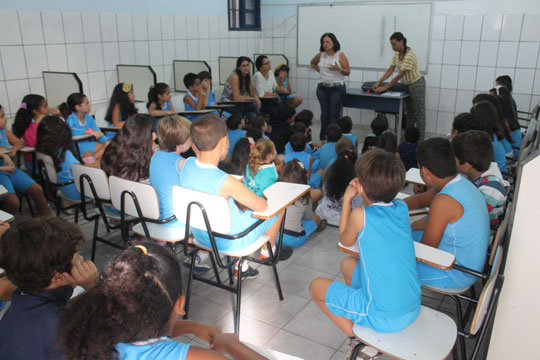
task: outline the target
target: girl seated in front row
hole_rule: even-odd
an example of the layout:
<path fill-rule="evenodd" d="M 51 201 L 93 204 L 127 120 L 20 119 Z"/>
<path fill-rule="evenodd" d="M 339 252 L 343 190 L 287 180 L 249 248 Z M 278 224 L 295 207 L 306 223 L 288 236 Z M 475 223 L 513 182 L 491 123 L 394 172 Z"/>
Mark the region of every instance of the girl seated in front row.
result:
<path fill-rule="evenodd" d="M 14 190 L 16 190 L 30 197 L 34 200 L 40 216 L 44 216 L 49 215 L 49 208 L 41 186 L 23 171 L 15 166 L 10 156 L 14 157 L 19 149 L 23 147 L 22 141 L 6 128 L 7 118 L 1 104 L 0 107 L 0 152 L 11 151 L 0 155 L 0 184 L 4 186 L 8 191 L 8 195 L 3 199 L 4 205 L 4 210 L 12 214 L 19 212 L 19 199 Z"/>
<path fill-rule="evenodd" d="M 156 119 L 156 130 L 160 119 L 165 116 L 170 115 L 176 115 L 176 112 L 171 102 L 171 96 L 170 87 L 165 83 L 158 83 L 151 87 L 148 93 L 148 101 L 147 106 L 149 115 L 150 115 Z"/>
<path fill-rule="evenodd" d="M 145 243 L 126 250 L 108 265 L 102 273 L 97 286 L 78 297 L 67 309 L 59 324 L 58 343 L 65 352 L 65 359 L 177 359 L 181 360 L 212 359 L 228 359 L 220 354 L 227 354 L 234 359 L 266 359 L 241 343 L 234 334 L 221 334 L 217 328 L 187 320 L 176 320 L 184 313 L 183 309 L 185 298 L 182 294 L 181 267 L 175 255 L 170 250 L 152 243 Z M 192 333 L 202 340 L 210 343 L 211 350 L 179 342 L 170 338 Z"/>
<path fill-rule="evenodd" d="M 287 215 L 284 226 L 283 245 L 295 248 L 305 243 L 313 233 L 324 230 L 326 226 L 326 220 L 322 220 L 319 216 L 313 214 L 311 196 L 309 192 L 287 208 Z M 283 165 L 280 171 L 278 181 L 302 184 L 308 184 L 307 180 L 306 171 L 303 164 L 297 159 L 293 159 Z M 311 192 L 321 192 L 317 188 Z"/>
<path fill-rule="evenodd" d="M 244 184 L 258 196 L 263 197 L 263 193 L 266 189 L 277 181 L 278 177 L 275 161 L 279 162 L 274 144 L 270 139 L 260 139 L 255 143 L 251 143 L 250 148 L 249 160 L 245 170 L 245 175 Z"/>
<path fill-rule="evenodd" d="M 41 121 L 37 131 L 37 136 L 36 151 L 42 153 L 51 157 L 57 174 L 58 183 L 62 183 L 74 180 L 72 169 L 72 165 L 81 163 L 74 155 L 74 153 L 71 130 L 67 124 L 59 116 L 46 116 Z M 66 198 L 73 201 L 81 201 L 81 196 L 74 183 L 59 187 L 59 189 Z M 93 167 L 98 167 L 99 163 L 95 162 L 87 165 Z"/>
<path fill-rule="evenodd" d="M 133 85 L 129 82 L 124 82 L 116 85 L 113 91 L 109 104 L 105 119 L 109 124 L 110 127 L 122 127 L 127 119 L 138 112 L 134 103 L 135 99 Z M 117 133 L 111 132 L 106 135 L 110 138 L 114 137 Z"/>
<path fill-rule="evenodd" d="M 72 136 L 78 136 L 86 134 L 94 135 L 94 138 L 80 141 L 76 143 L 84 160 L 89 163 L 101 160 L 105 147 L 108 143 L 108 139 L 99 129 L 94 119 L 90 114 L 91 107 L 87 96 L 81 93 L 74 93 L 68 96 L 66 103 L 59 106 L 67 124 L 71 128 Z"/>

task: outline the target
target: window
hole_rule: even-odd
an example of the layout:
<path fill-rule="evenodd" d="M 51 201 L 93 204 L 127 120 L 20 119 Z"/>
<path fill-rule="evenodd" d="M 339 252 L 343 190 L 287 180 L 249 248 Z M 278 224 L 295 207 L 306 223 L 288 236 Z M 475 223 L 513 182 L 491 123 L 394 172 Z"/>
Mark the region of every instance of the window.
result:
<path fill-rule="evenodd" d="M 228 0 L 229 14 L 229 30 L 261 30 L 260 1 L 261 0 Z"/>

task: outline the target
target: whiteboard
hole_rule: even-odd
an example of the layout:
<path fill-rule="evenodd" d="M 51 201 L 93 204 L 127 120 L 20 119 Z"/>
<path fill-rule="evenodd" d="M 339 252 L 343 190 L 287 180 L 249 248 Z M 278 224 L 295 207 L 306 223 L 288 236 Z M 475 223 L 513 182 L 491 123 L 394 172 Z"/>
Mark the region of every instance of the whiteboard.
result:
<path fill-rule="evenodd" d="M 209 65 L 205 61 L 183 60 L 174 60 L 173 63 L 174 78 L 175 84 L 175 92 L 187 92 L 188 90 L 185 86 L 183 80 L 185 75 L 189 73 L 199 74 L 202 71 L 207 71 L 211 73 L 211 69 Z"/>
<path fill-rule="evenodd" d="M 386 69 L 390 66 L 393 54 L 390 44 L 389 37 L 396 31 L 402 32 L 407 39 L 407 44 L 416 54 L 420 71 L 425 73 L 427 69 L 432 12 L 432 3 L 393 3 L 375 4 L 364 4 L 308 5 L 298 6 L 297 31 L 297 64 L 309 66 L 312 58 L 319 52 L 321 34 L 328 32 L 334 33 L 341 45 L 341 49 L 347 57 L 351 67 L 370 69 Z"/>
<path fill-rule="evenodd" d="M 150 87 L 156 84 L 156 74 L 151 66 L 139 65 L 117 65 L 118 81 L 120 83 L 127 82 L 131 82 L 134 89 L 135 101 L 141 102 L 145 102 L 149 99 L 147 95 Z"/>
<path fill-rule="evenodd" d="M 43 71 L 43 77 L 45 93 L 47 99 L 51 107 L 55 107 L 67 101 L 67 97 L 73 93 L 83 93 L 83 85 L 76 73 L 66 72 L 57 72 Z"/>

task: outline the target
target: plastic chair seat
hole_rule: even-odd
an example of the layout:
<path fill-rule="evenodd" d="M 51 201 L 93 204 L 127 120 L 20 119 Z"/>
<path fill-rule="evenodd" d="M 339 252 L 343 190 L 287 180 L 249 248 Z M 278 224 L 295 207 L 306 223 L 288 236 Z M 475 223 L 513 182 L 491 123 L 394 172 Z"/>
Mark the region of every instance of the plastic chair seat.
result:
<path fill-rule="evenodd" d="M 450 353 L 456 340 L 457 334 L 457 328 L 455 322 L 449 316 L 422 305 L 417 319 L 406 328 L 401 331 L 393 333 L 380 333 L 368 328 L 357 325 L 353 327 L 354 334 L 364 343 L 369 345 L 390 356 L 402 359 L 430 360 L 437 359 L 445 359 Z"/>
<path fill-rule="evenodd" d="M 185 235 L 185 227 L 179 227 L 175 228 L 160 224 L 146 222 L 146 224 L 149 234 L 152 239 L 157 240 L 169 242 L 177 242 L 183 240 Z M 144 229 L 141 223 L 138 223 L 132 228 L 133 232 L 140 236 L 145 237 Z"/>
<path fill-rule="evenodd" d="M 451 296 L 453 295 L 457 295 L 465 293 L 470 289 L 470 286 L 466 287 L 450 288 L 438 286 L 434 286 L 422 285 L 422 287 L 428 290 L 438 293 Z"/>
<path fill-rule="evenodd" d="M 220 255 L 224 255 L 234 257 L 242 257 L 247 256 L 253 253 L 258 250 L 268 242 L 271 236 L 264 234 L 254 242 L 246 247 L 242 249 L 230 251 L 220 251 Z M 201 244 L 197 239 L 194 239 L 194 245 L 207 251 L 214 252 L 212 248 Z M 229 241 L 234 241 L 233 239 Z"/>

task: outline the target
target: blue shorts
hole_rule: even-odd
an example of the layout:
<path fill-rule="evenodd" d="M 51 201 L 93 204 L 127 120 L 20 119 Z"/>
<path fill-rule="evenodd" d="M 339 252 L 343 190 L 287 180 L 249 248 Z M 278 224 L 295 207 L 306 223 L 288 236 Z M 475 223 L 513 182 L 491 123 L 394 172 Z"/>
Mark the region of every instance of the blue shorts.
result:
<path fill-rule="evenodd" d="M 300 236 L 295 236 L 288 234 L 284 233 L 283 238 L 283 246 L 290 246 L 294 248 L 298 247 L 306 242 L 309 237 L 316 231 L 317 225 L 314 220 L 310 219 L 308 220 L 302 220 L 302 225 L 305 231 L 305 234 Z"/>
<path fill-rule="evenodd" d="M 405 328 L 417 318 L 421 306 L 411 312 L 401 316 L 385 317 L 377 317 L 372 315 L 368 315 L 369 303 L 369 298 L 365 296 L 362 287 L 360 273 L 362 267 L 358 264 L 355 268 L 351 281 L 351 286 L 335 281 L 329 287 L 325 297 L 326 306 L 334 315 L 344 317 L 350 320 L 355 324 L 366 327 L 378 332 L 396 332 Z"/>
<path fill-rule="evenodd" d="M 0 172 L 0 183 L 8 190 L 9 194 L 14 194 L 16 190 L 24 194 L 32 184 L 33 185 L 35 182 L 30 176 L 20 169 L 21 168 L 16 167 L 15 173 Z"/>
<path fill-rule="evenodd" d="M 88 152 L 95 153 L 95 148 L 98 142 L 94 141 L 81 141 L 76 143 L 79 149 L 81 155 L 82 157 L 84 153 Z"/>
<path fill-rule="evenodd" d="M 316 173 L 312 173 L 309 181 L 308 182 L 308 183 L 312 189 L 316 189 L 316 188 L 320 187 L 322 181 L 322 177 L 321 173 L 317 172 Z"/>
<path fill-rule="evenodd" d="M 218 249 L 225 252 L 230 251 L 236 251 L 245 248 L 259 239 L 275 222 L 279 216 L 279 214 L 269 219 L 260 224 L 244 237 L 237 239 L 227 239 L 216 237 L 215 238 Z M 194 237 L 203 245 L 211 249 L 211 244 L 206 230 L 202 230 L 194 228 L 190 228 Z M 250 211 L 243 214 L 245 218 L 251 218 L 251 224 L 258 220 L 252 217 Z M 241 222 L 248 219 L 237 219 Z M 249 227 L 247 223 L 246 223 L 244 229 Z M 233 218 L 231 222 L 235 223 L 235 218 Z"/>
<path fill-rule="evenodd" d="M 64 196 L 70 200 L 77 201 L 81 201 L 81 194 L 77 190 L 75 184 L 72 183 L 58 188 Z"/>

